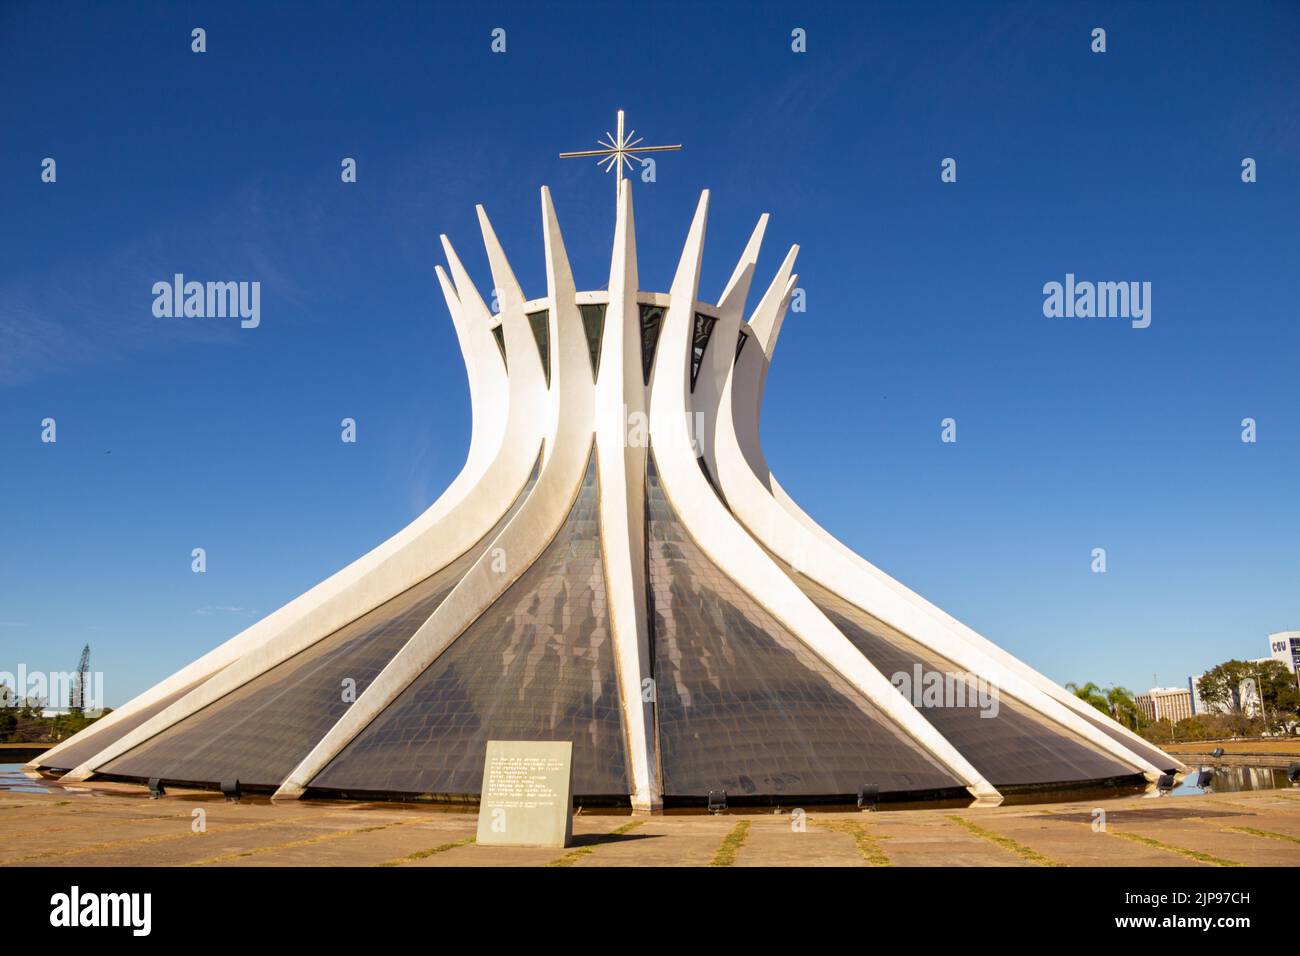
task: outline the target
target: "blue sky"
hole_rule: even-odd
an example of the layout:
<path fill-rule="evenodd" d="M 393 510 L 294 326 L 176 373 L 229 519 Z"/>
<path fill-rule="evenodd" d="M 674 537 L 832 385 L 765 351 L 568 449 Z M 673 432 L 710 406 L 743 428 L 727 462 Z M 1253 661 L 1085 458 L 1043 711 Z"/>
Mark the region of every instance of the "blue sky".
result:
<path fill-rule="evenodd" d="M 800 503 L 854 549 L 1057 680 L 1175 684 L 1224 658 L 1266 655 L 1265 633 L 1300 626 L 1300 6 L 1285 4 L 640 4 L 0 5 L 0 559 L 0 670 L 70 670 L 85 642 L 117 705 L 344 565 L 422 512 L 461 467 L 470 429 L 465 374 L 433 271 L 445 231 L 485 289 L 489 285 L 472 206 L 484 202 L 529 294 L 544 294 L 538 186 L 551 185 L 580 288 L 605 283 L 613 222 L 612 184 L 593 166 L 555 153 L 590 147 L 620 106 L 651 142 L 684 142 L 635 193 L 642 287 L 666 290 L 699 188 L 713 189 L 702 295 L 716 297 L 759 213 L 772 213 L 760 283 L 795 241 L 808 310 L 788 318 L 769 383 L 763 431 L 772 468 Z M 231 320 L 154 318 L 151 285 L 173 275 L 262 282 L 262 325 L 247 331 Z M 1070 272 L 1083 279 L 1152 282 L 1152 322 L 1044 318 L 1042 286 Z M 358 444 L 338 441 L 343 416 L 358 420 Z M 358 183 L 339 182 L 342 157 L 358 159 Z M 941 418 L 958 420 L 957 444 L 939 442 Z M 1241 183 L 1242 157 L 1258 160 L 1258 183 Z M 1090 573 L 1092 548 L 1107 549 L 1108 573 Z M 58 420 L 58 444 L 40 443 L 44 417 Z M 208 573 L 191 573 L 191 548 L 207 549 Z M 507 29 L 507 53 L 489 52 L 492 28 Z M 1242 444 L 1240 420 L 1257 419 L 1258 443 Z M 189 51 L 194 26 L 207 29 L 208 53 Z M 940 183 L 942 158 L 957 159 L 958 182 Z M 790 51 L 792 28 L 807 29 L 808 53 Z M 1095 26 L 1107 29 L 1107 53 L 1089 52 Z M 57 183 L 39 181 L 45 156 L 57 159 Z"/>

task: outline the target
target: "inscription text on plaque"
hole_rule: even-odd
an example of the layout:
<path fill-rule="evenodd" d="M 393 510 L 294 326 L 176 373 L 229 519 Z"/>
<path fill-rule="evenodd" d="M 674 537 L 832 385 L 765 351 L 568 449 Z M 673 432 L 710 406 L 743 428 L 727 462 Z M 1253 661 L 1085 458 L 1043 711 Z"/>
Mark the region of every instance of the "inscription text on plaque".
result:
<path fill-rule="evenodd" d="M 476 842 L 481 845 L 542 846 L 565 847 L 572 841 L 572 743 L 568 741 L 488 741 L 486 751 Z"/>

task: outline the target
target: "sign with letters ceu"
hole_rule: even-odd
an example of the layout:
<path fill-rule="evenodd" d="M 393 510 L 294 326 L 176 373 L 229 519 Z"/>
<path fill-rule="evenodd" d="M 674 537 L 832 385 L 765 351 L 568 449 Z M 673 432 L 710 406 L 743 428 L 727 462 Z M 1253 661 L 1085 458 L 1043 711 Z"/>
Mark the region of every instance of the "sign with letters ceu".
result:
<path fill-rule="evenodd" d="M 476 843 L 483 845 L 563 847 L 570 845 L 572 832 L 572 743 L 568 741 L 488 741 L 486 749 Z"/>

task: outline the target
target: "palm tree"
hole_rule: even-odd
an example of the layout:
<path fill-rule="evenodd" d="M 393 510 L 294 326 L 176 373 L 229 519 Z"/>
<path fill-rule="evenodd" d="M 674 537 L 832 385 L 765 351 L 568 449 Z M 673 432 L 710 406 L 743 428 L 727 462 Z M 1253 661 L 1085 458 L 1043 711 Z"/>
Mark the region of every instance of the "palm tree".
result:
<path fill-rule="evenodd" d="M 1094 682 L 1088 682 L 1081 686 L 1068 682 L 1064 686 L 1076 696 L 1108 716 L 1111 716 L 1111 705 L 1106 692 Z"/>
<path fill-rule="evenodd" d="M 1116 684 L 1105 691 L 1106 699 L 1109 706 L 1109 712 L 1113 719 L 1132 730 L 1137 730 L 1143 719 L 1142 713 L 1136 704 L 1132 691 Z"/>
<path fill-rule="evenodd" d="M 1079 698 L 1122 725 L 1135 730 L 1142 724 L 1144 716 L 1136 704 L 1132 691 L 1119 685 L 1104 688 L 1093 682 L 1088 682 L 1080 686 L 1070 682 L 1063 685 Z"/>

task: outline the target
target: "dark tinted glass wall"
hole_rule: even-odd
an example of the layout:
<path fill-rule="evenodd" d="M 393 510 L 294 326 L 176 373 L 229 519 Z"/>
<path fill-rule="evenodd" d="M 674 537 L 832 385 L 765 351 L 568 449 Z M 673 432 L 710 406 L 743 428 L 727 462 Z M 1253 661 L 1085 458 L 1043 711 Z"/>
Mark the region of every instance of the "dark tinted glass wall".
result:
<path fill-rule="evenodd" d="M 995 787 L 1104 779 L 1138 772 L 1058 724 L 1051 722 L 1016 700 L 887 625 L 802 575 L 792 574 L 793 579 L 852 642 L 889 680 L 901 675 L 899 682 L 911 700 L 931 723 Z M 980 691 L 995 694 L 995 701 L 977 698 Z M 926 694 L 927 682 L 943 692 Z"/>
<path fill-rule="evenodd" d="M 468 552 L 425 580 L 104 766 L 101 772 L 120 776 L 157 777 L 175 781 L 216 782 L 233 777 L 250 786 L 278 787 L 383 668 L 437 608 L 522 504 L 535 478 L 491 531 Z"/>
<path fill-rule="evenodd" d="M 739 796 L 855 794 L 862 785 L 877 784 L 882 792 L 923 791 L 960 787 L 961 783 L 727 577 L 708 559 L 685 531 L 663 491 L 651 459 L 647 481 L 649 571 L 654 637 L 655 681 L 662 770 L 665 796 L 702 796 L 715 789 Z"/>
<path fill-rule="evenodd" d="M 49 762 L 41 765 L 53 769 L 66 771 L 74 769 L 148 721 L 209 679 L 205 678 L 181 688 L 132 714 L 128 715 L 110 727 L 105 727 L 97 733 L 87 735 L 86 739 L 73 743 L 64 750 L 50 758 Z M 91 730 L 97 729 L 93 724 Z"/>
<path fill-rule="evenodd" d="M 629 793 L 623 730 L 612 641 L 609 631 L 598 525 L 596 474 L 593 456 L 576 501 L 563 527 L 534 564 L 312 781 L 312 788 L 349 792 L 378 791 L 476 795 L 480 789 L 487 740 L 573 740 L 575 794 L 625 797 Z"/>

